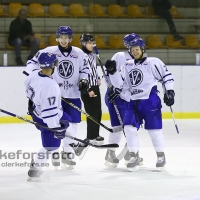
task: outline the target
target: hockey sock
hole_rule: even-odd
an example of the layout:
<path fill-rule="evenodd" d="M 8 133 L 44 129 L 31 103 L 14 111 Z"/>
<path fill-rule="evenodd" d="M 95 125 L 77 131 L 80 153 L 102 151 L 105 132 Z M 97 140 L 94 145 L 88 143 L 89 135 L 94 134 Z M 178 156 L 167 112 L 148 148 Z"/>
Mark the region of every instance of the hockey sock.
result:
<path fill-rule="evenodd" d="M 125 125 L 124 128 L 125 133 L 126 137 L 127 147 L 129 150 L 129 152 L 134 152 L 136 154 L 139 150 L 139 141 L 137 131 L 137 129 L 131 125 Z"/>
<path fill-rule="evenodd" d="M 148 130 L 150 136 L 154 147 L 156 152 L 164 152 L 165 146 L 163 133 L 162 135 L 162 129 L 155 129 L 153 130 Z"/>

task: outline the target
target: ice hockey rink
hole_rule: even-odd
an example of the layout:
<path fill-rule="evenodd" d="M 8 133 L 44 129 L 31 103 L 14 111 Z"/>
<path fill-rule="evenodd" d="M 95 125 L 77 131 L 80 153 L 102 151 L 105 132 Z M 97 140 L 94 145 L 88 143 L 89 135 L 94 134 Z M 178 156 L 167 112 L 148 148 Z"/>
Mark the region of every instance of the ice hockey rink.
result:
<path fill-rule="evenodd" d="M 166 157 L 167 163 L 165 171 L 159 172 L 155 169 L 156 155 L 152 146 L 150 138 L 144 129 L 140 129 L 139 133 L 140 143 L 140 156 L 144 158 L 144 163 L 138 172 L 129 172 L 124 164 L 124 160 L 121 160 L 117 168 L 108 168 L 104 165 L 105 149 L 97 149 L 90 147 L 82 160 L 76 157 L 77 164 L 73 171 L 65 170 L 61 170 L 55 171 L 52 166 L 44 167 L 44 172 L 39 182 L 27 182 L 27 172 L 29 168 L 26 164 L 31 161 L 25 152 L 36 152 L 41 147 L 40 134 L 32 124 L 25 123 L 11 124 L 0 124 L 0 145 L 1 149 L 0 170 L 0 200 L 7 200 L 79 200 L 81 199 L 86 200 L 90 199 L 99 200 L 120 200 L 124 199 L 129 200 L 200 200 L 200 120 L 176 120 L 180 133 L 177 135 L 173 120 L 168 119 L 163 121 L 163 131 L 166 143 Z M 78 133 L 77 137 L 84 139 L 86 134 L 86 122 L 81 122 L 78 128 Z M 23 151 L 24 155 L 19 155 L 19 158 L 12 158 L 12 152 L 16 153 L 18 149 Z M 107 143 L 108 133 L 105 129 L 101 128 L 101 135 L 105 137 L 105 143 Z M 117 151 L 118 154 L 125 144 L 125 139 L 123 138 Z M 109 121 L 103 121 L 104 124 L 110 127 Z M 13 167 L 8 167 L 9 163 L 13 163 Z M 10 159 L 6 157 L 10 151 Z M 25 166 L 16 166 L 20 163 Z"/>

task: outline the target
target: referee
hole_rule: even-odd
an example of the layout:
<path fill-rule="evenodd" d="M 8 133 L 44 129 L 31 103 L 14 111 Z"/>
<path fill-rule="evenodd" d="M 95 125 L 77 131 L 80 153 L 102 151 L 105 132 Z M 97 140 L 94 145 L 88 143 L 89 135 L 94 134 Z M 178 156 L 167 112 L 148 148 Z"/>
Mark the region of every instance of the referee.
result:
<path fill-rule="evenodd" d="M 99 87 L 101 85 L 101 81 L 99 77 L 98 76 L 96 64 L 96 56 L 93 52 L 93 45 L 95 42 L 94 37 L 90 34 L 82 34 L 80 38 L 80 42 L 82 47 L 82 49 L 88 56 L 88 63 L 90 67 L 90 74 L 88 75 L 89 85 L 88 93 L 87 94 L 83 93 L 81 93 L 81 98 L 84 104 L 84 107 L 87 113 L 96 119 L 97 122 L 101 122 L 102 113 L 101 106 L 101 97 Z M 99 135 L 100 127 L 100 126 L 88 118 L 87 119 L 87 138 L 91 140 L 92 142 L 97 144 L 101 144 L 104 142 L 104 138 Z"/>

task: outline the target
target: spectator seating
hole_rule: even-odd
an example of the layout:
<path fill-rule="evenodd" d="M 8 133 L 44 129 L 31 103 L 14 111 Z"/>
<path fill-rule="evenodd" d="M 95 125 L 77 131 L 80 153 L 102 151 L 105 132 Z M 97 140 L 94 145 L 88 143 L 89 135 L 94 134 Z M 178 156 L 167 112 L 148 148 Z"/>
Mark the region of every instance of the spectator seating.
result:
<path fill-rule="evenodd" d="M 57 46 L 58 44 L 57 40 L 56 42 L 56 38 L 55 34 L 51 35 L 49 37 L 49 45 L 52 46 Z"/>
<path fill-rule="evenodd" d="M 40 42 L 39 49 L 42 49 L 46 47 L 46 46 L 42 37 L 40 34 L 34 34 L 35 38 L 36 38 L 40 39 Z M 7 49 L 14 49 L 14 47 L 9 45 L 8 41 L 6 44 Z M 21 49 L 23 50 L 30 49 L 27 47 L 22 46 Z"/>
<path fill-rule="evenodd" d="M 9 15 L 5 13 L 1 4 L 0 5 L 0 17 L 9 16 Z"/>
<path fill-rule="evenodd" d="M 182 45 L 180 41 L 174 41 L 174 36 L 172 35 L 168 35 L 166 41 L 166 45 L 171 48 L 188 48 L 186 46 Z"/>
<path fill-rule="evenodd" d="M 74 3 L 69 5 L 69 13 L 66 13 L 63 6 L 62 5 L 57 3 L 53 3 L 49 5 L 50 15 L 49 14 L 45 14 L 42 4 L 38 3 L 30 3 L 29 5 L 29 9 L 30 17 L 42 17 L 46 16 L 57 17 L 70 17 L 71 15 L 74 17 L 132 17 L 143 18 L 147 17 L 152 18 L 159 18 L 161 17 L 155 15 L 154 12 L 152 5 L 149 5 L 145 7 L 146 14 L 145 12 L 145 14 L 141 12 L 141 8 L 137 5 L 134 4 L 126 6 L 127 14 L 123 13 L 122 8 L 120 5 L 116 4 L 110 4 L 108 7 L 108 14 L 105 14 L 104 10 L 100 4 L 91 4 L 89 7 L 88 12 L 89 10 L 89 15 L 84 12 L 83 6 L 79 3 Z M 5 14 L 2 8 L 0 8 L 0 16 L 8 16 L 15 17 L 18 15 L 18 11 L 22 8 L 22 4 L 20 3 L 13 3 L 15 2 L 8 4 L 8 14 L 10 15 Z M 172 6 L 170 10 L 171 13 L 173 18 L 185 18 L 185 16 L 181 15 L 178 11 L 177 7 L 176 6 Z"/>
<path fill-rule="evenodd" d="M 0 16 L 4 16 L 4 11 L 2 5 L 0 3 Z"/>
<path fill-rule="evenodd" d="M 73 46 L 81 48 L 80 39 L 80 34 L 74 34 L 73 36 L 72 43 L 71 41 L 70 45 Z"/>
<path fill-rule="evenodd" d="M 90 16 L 86 14 L 81 4 L 70 4 L 69 9 L 69 14 L 74 17 L 88 17 Z"/>
<path fill-rule="evenodd" d="M 128 17 L 128 15 L 124 14 L 122 11 L 121 7 L 117 4 L 112 4 L 108 6 L 108 14 L 112 17 L 116 17 L 116 18 L 118 17 L 121 18 L 119 17 L 126 18 Z"/>
<path fill-rule="evenodd" d="M 175 6 L 172 6 L 170 10 L 170 12 L 173 18 L 186 18 L 184 16 L 180 15 L 180 14 Z"/>
<path fill-rule="evenodd" d="M 95 39 L 97 48 L 102 49 L 108 49 L 111 47 L 107 45 L 106 45 L 104 41 L 102 36 L 96 35 L 94 37 Z"/>
<path fill-rule="evenodd" d="M 140 18 L 144 18 L 147 16 L 143 14 L 142 13 L 139 6 L 137 5 L 135 5 L 131 4 L 133 5 L 128 5 L 127 8 L 127 13 L 129 17 Z"/>
<path fill-rule="evenodd" d="M 9 16 L 13 17 L 17 17 L 18 15 L 19 10 L 22 9 L 22 4 L 20 3 L 10 3 L 8 6 L 8 12 Z"/>
<path fill-rule="evenodd" d="M 9 50 L 14 50 L 14 47 L 9 45 L 8 41 L 6 41 L 6 48 Z M 30 48 L 22 46 L 21 48 L 22 50 L 26 50 Z"/>
<path fill-rule="evenodd" d="M 190 48 L 197 49 L 199 49 L 200 48 L 200 44 L 196 35 L 188 35 L 186 36 L 185 37 L 185 45 Z"/>
<path fill-rule="evenodd" d="M 163 44 L 159 36 L 157 35 L 149 35 L 148 37 L 147 44 L 149 48 L 167 48 L 167 46 L 163 45 Z"/>
<path fill-rule="evenodd" d="M 89 7 L 89 13 L 91 17 L 109 17 L 109 15 L 105 14 L 101 5 L 99 4 L 91 4 Z"/>
<path fill-rule="evenodd" d="M 63 6 L 60 4 L 50 4 L 49 9 L 49 13 L 51 17 L 72 17 L 70 15 L 65 12 Z"/>
<path fill-rule="evenodd" d="M 43 37 L 42 38 L 41 34 L 34 34 L 35 38 L 38 38 L 40 41 L 39 49 L 42 49 L 46 47 L 46 45 L 45 45 Z"/>
<path fill-rule="evenodd" d="M 116 49 L 125 49 L 125 47 L 123 41 L 123 37 L 122 37 L 118 35 L 111 35 L 109 39 L 109 46 L 110 44 L 111 48 Z"/>
<path fill-rule="evenodd" d="M 152 5 L 148 5 L 145 7 L 146 15 L 147 17 L 152 18 L 160 18 L 160 16 L 154 14 L 154 9 Z"/>
<path fill-rule="evenodd" d="M 49 16 L 49 14 L 45 14 L 44 11 L 44 6 L 43 8 L 42 4 L 38 3 L 31 3 L 29 6 L 29 16 L 32 17 L 40 17 Z"/>

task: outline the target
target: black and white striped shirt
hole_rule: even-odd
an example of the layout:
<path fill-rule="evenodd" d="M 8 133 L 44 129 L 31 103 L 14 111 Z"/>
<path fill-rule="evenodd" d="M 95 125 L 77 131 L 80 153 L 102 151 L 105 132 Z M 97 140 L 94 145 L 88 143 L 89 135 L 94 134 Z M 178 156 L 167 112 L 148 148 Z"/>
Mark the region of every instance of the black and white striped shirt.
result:
<path fill-rule="evenodd" d="M 90 73 L 88 75 L 89 85 L 89 89 L 92 86 L 98 86 L 98 79 L 99 79 L 97 70 L 96 61 L 96 54 L 92 53 L 86 55 L 88 55 L 88 66 L 90 66 Z"/>

